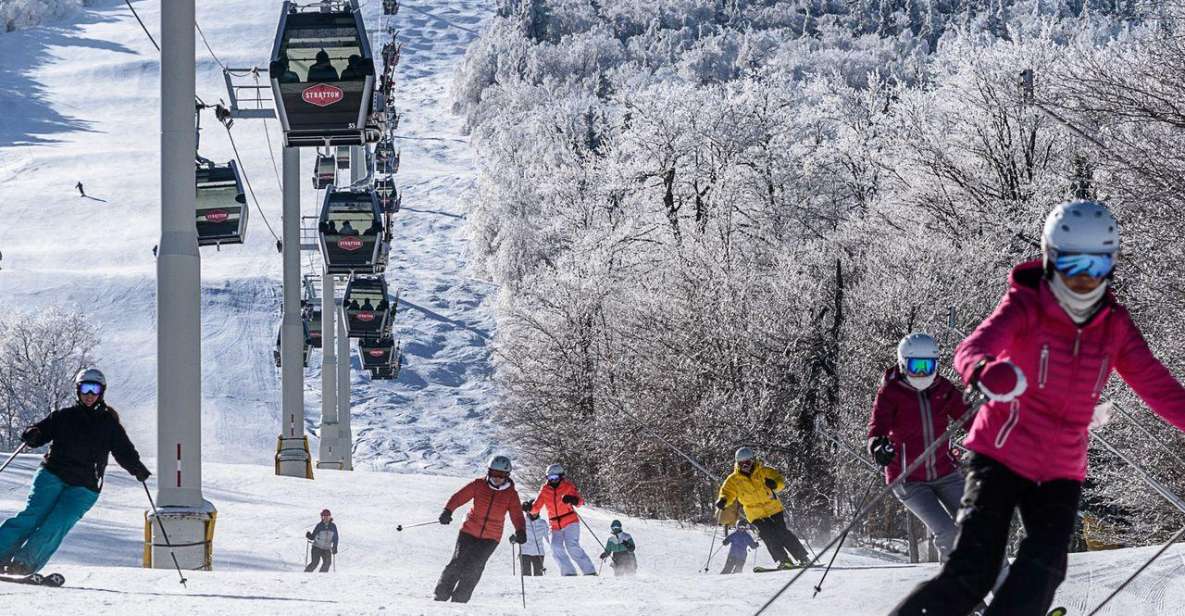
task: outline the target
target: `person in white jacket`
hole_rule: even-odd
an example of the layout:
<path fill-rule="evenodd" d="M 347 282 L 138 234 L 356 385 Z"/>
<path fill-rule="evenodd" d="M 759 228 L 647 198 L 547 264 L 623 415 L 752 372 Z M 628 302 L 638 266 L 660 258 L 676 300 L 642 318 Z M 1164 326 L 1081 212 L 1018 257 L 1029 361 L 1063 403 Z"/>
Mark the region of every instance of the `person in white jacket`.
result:
<path fill-rule="evenodd" d="M 548 522 L 539 515 L 530 513 L 534 503 L 532 499 L 522 502 L 523 509 L 527 517 L 527 540 L 520 548 L 520 559 L 522 575 L 527 576 L 544 576 L 544 559 L 545 555 L 544 546 L 550 542 L 550 531 Z"/>

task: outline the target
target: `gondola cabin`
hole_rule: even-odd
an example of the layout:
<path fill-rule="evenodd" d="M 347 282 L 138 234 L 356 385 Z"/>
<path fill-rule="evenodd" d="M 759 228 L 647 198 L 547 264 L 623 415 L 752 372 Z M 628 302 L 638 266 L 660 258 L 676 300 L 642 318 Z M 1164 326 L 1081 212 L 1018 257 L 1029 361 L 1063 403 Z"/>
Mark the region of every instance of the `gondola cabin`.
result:
<path fill-rule="evenodd" d="M 380 174 L 391 175 L 396 174 L 398 170 L 400 161 L 400 154 L 395 151 L 394 146 L 389 140 L 385 139 L 379 142 L 376 147 L 375 153 L 376 173 Z"/>
<path fill-rule="evenodd" d="M 311 352 L 311 338 L 309 328 L 306 320 L 304 330 L 305 334 L 302 355 L 303 367 L 307 368 Z M 277 334 L 275 346 L 273 352 L 274 365 L 278 368 L 282 368 L 282 353 L 281 349 L 282 337 L 282 326 Z"/>
<path fill-rule="evenodd" d="M 292 147 L 313 147 L 329 145 L 363 145 L 366 141 L 366 123 L 375 82 L 374 62 L 361 13 L 355 0 L 333 0 L 301 6 L 291 1 L 284 2 L 273 48 L 269 70 L 277 114 L 285 131 L 286 145 Z"/>
<path fill-rule="evenodd" d="M 383 0 L 382 4 L 383 10 L 383 15 L 388 16 L 393 16 L 397 14 L 399 9 L 399 5 L 397 0 Z"/>
<path fill-rule="evenodd" d="M 308 330 L 309 344 L 314 348 L 322 349 L 322 310 L 320 305 L 311 305 L 306 307 L 303 313 L 303 319 Z"/>
<path fill-rule="evenodd" d="M 381 276 L 352 276 L 347 284 L 343 298 L 342 309 L 345 320 L 348 338 L 380 338 L 386 329 L 392 312 L 391 305 L 387 295 L 388 288 L 385 278 Z"/>
<path fill-rule="evenodd" d="M 358 344 L 359 353 L 363 368 L 369 369 L 383 367 L 389 365 L 396 356 L 394 339 L 389 336 L 381 338 L 360 340 Z"/>
<path fill-rule="evenodd" d="M 208 162 L 199 163 L 196 170 L 196 231 L 199 246 L 243 243 L 245 235 L 248 213 L 241 177 L 235 161 L 231 161 L 224 166 Z"/>
<path fill-rule="evenodd" d="M 379 259 L 383 255 L 381 237 L 383 229 L 382 212 L 374 191 L 352 191 L 329 186 L 326 191 L 318 226 L 322 256 L 328 270 L 331 274 L 372 273 L 385 269 L 385 260 Z"/>
<path fill-rule="evenodd" d="M 383 212 L 387 214 L 394 213 L 398 211 L 401 198 L 396 191 L 394 179 L 389 177 L 377 179 L 374 184 L 375 192 Z"/>
<path fill-rule="evenodd" d="M 319 190 L 324 189 L 336 182 L 336 172 L 337 168 L 334 155 L 318 155 L 316 159 L 314 172 L 313 183 L 315 189 Z"/>

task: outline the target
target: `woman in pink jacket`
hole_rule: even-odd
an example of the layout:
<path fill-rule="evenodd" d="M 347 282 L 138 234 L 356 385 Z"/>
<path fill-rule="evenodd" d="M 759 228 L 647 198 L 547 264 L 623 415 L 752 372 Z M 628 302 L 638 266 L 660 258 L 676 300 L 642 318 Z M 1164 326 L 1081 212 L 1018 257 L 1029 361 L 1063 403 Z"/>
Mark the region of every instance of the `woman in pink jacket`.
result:
<path fill-rule="evenodd" d="M 977 415 L 964 445 L 972 452 L 961 516 L 961 530 L 951 557 L 937 577 L 919 586 L 892 611 L 895 616 L 966 614 L 990 591 L 1003 559 L 1014 509 L 1018 509 L 1027 533 L 1009 573 L 986 612 L 986 616 L 1044 616 L 1066 572 L 1068 549 L 1087 468 L 1088 429 L 1101 393 L 1114 369 L 1155 412 L 1185 431 L 1185 389 L 1151 352 L 1130 315 L 1107 288 L 1120 247 L 1119 226 L 1104 204 L 1078 200 L 1058 206 L 1047 218 L 1042 239 L 1043 259 L 1018 265 L 1012 272 L 1009 291 L 994 311 L 956 350 L 955 366 L 964 379 L 990 400 Z"/>

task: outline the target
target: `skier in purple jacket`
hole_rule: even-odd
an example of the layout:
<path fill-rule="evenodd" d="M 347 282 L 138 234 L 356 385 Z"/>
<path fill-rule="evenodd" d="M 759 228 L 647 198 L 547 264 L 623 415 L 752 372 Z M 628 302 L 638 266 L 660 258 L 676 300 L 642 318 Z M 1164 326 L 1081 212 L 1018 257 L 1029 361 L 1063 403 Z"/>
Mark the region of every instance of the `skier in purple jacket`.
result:
<path fill-rule="evenodd" d="M 868 447 L 878 464 L 885 468 L 886 481 L 891 483 L 958 419 L 963 415 L 967 407 L 959 390 L 945 378 L 937 373 L 939 349 L 933 338 L 926 333 L 912 333 L 900 341 L 897 351 L 899 364 L 886 372 L 874 403 L 868 429 Z M 926 525 L 935 538 L 935 543 L 944 561 L 949 557 L 957 532 L 956 517 L 964 489 L 964 479 L 949 443 L 944 443 L 931 453 L 893 492 L 894 496 Z"/>
<path fill-rule="evenodd" d="M 978 413 L 964 445 L 973 452 L 961 514 L 961 529 L 952 555 L 937 577 L 919 586 L 890 613 L 896 616 L 968 613 L 990 590 L 1005 553 L 1013 511 L 1019 509 L 1026 532 L 1015 561 L 985 616 L 1044 616 L 1066 572 L 1067 555 L 1086 471 L 1089 425 L 1113 369 L 1160 416 L 1185 431 L 1185 390 L 1149 349 L 1133 319 L 1107 287 L 1120 249 L 1119 225 L 1105 205 L 1091 201 L 1074 201 L 1057 206 L 1046 220 L 1042 238 L 1043 258 L 1014 268 L 1008 292 L 994 311 L 956 350 L 955 365 L 962 377 L 990 400 Z"/>

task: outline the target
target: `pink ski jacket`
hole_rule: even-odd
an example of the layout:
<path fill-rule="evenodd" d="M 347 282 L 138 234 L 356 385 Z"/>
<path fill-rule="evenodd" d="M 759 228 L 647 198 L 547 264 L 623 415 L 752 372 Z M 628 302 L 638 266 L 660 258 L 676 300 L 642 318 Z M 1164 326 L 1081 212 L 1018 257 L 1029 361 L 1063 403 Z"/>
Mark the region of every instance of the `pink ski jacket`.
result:
<path fill-rule="evenodd" d="M 1025 393 L 1011 403 L 989 402 L 978 412 L 964 446 L 1002 463 L 1021 476 L 1037 482 L 1061 479 L 1084 481 L 1087 467 L 1088 425 L 1112 370 L 1116 371 L 1151 409 L 1179 429 L 1185 430 L 1185 389 L 1150 351 L 1128 311 L 1108 291 L 1102 308 L 1086 324 L 1076 325 L 1059 305 L 1043 276 L 1041 261 L 1037 260 L 1018 265 L 1011 274 L 1009 291 L 991 315 L 956 349 L 955 368 L 968 382 L 980 361 L 991 358 L 1011 360 L 1025 374 L 1028 385 Z"/>
<path fill-rule="evenodd" d="M 946 431 L 950 423 L 960 418 L 966 409 L 961 393 L 946 379 L 937 374 L 933 384 L 924 391 L 919 391 L 910 386 L 898 368 L 894 367 L 886 371 L 876 397 L 868 427 L 868 439 L 886 435 L 895 447 L 897 455 L 893 462 L 885 467 L 886 480 L 891 483 L 937 439 Z M 948 443 L 941 444 L 905 481 L 933 481 L 951 474 L 957 469 L 958 463 Z"/>

